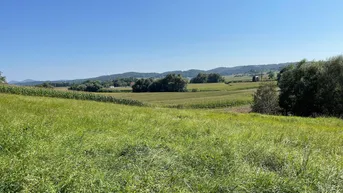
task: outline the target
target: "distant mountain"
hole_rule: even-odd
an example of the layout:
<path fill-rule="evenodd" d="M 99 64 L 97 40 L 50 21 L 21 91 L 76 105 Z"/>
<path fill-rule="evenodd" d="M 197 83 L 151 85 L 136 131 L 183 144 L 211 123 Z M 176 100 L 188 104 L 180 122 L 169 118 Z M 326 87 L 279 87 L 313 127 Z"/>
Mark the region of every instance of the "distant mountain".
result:
<path fill-rule="evenodd" d="M 14 80 L 7 83 L 12 84 L 23 84 L 27 83 L 36 82 L 35 80 L 29 79 L 25 79 L 27 80 L 19 81 L 14 81 Z"/>
<path fill-rule="evenodd" d="M 279 64 L 255 65 L 242 66 L 230 67 L 221 67 L 205 71 L 206 70 L 201 70 L 193 69 L 185 71 L 170 71 L 162 73 L 152 73 L 128 72 L 119 74 L 115 74 L 83 79 L 68 80 L 64 80 L 48 81 L 53 83 L 58 82 L 80 83 L 86 80 L 97 80 L 102 81 L 113 80 L 119 78 L 127 78 L 131 77 L 138 78 L 160 78 L 172 73 L 176 74 L 180 74 L 184 77 L 195 77 L 199 72 L 208 73 L 218 73 L 224 76 L 229 75 L 249 73 L 251 74 L 256 73 L 263 71 L 263 72 L 271 70 L 275 70 L 276 71 L 285 66 L 292 63 L 281 63 Z M 43 83 L 47 81 L 36 81 L 28 79 L 23 81 L 17 82 L 19 81 L 12 81 L 8 84 L 25 85 L 35 85 Z"/>

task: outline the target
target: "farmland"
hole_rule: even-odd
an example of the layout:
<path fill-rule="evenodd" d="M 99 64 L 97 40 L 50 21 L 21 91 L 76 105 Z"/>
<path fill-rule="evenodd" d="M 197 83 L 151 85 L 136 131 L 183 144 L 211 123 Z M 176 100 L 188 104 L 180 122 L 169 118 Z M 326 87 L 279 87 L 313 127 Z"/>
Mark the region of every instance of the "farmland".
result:
<path fill-rule="evenodd" d="M 189 84 L 187 88 L 190 92 L 164 92 L 140 93 L 124 92 L 102 93 L 96 93 L 101 95 L 112 96 L 118 98 L 138 100 L 139 101 L 156 106 L 165 107 L 190 108 L 223 108 L 239 106 L 245 105 L 249 105 L 252 100 L 252 95 L 255 90 L 258 87 L 259 83 L 249 82 L 244 83 L 232 83 L 228 84 L 220 83 L 196 84 Z M 131 88 L 126 87 L 120 87 L 114 89 L 123 90 L 127 90 Z M 54 88 L 60 90 L 67 90 L 67 88 Z M 197 92 L 191 92 L 194 88 Z"/>
<path fill-rule="evenodd" d="M 269 116 L 254 114 L 246 114 L 224 113 L 200 110 L 126 106 L 117 104 L 43 97 L 0 94 L 0 163 L 0 192 L 113 192 L 117 191 L 126 192 L 140 191 L 151 192 L 293 192 L 341 192 L 343 188 L 343 145 L 343 121 L 335 118 L 305 118 Z"/>

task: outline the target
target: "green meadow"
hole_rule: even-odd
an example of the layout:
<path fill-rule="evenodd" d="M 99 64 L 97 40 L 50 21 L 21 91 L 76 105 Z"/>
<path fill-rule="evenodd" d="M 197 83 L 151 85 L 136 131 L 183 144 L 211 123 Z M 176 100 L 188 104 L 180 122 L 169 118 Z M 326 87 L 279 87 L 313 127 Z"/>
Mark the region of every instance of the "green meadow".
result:
<path fill-rule="evenodd" d="M 334 118 L 304 118 L 231 113 L 193 109 L 178 109 L 149 106 L 143 107 L 92 101 L 8 94 L 0 94 L 0 192 L 343 192 L 343 120 Z"/>

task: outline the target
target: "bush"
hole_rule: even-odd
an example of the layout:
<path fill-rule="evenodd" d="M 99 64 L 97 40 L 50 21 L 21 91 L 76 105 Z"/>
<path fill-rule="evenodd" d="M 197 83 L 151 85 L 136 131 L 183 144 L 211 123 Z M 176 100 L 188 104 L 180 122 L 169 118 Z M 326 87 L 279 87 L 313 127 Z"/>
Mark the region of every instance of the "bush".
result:
<path fill-rule="evenodd" d="M 278 102 L 278 96 L 277 85 L 269 82 L 270 83 L 265 83 L 261 84 L 253 96 L 252 112 L 260 113 L 265 114 L 278 114 L 280 110 Z"/>

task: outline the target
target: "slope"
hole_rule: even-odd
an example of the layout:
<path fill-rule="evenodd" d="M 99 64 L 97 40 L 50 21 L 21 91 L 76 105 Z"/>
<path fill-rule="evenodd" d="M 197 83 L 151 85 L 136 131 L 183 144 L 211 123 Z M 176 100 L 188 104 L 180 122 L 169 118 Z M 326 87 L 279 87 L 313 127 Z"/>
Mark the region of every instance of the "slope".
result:
<path fill-rule="evenodd" d="M 343 120 L 329 118 L 319 118 L 315 119 L 305 118 L 265 116 L 254 114 L 229 114 L 196 110 L 184 110 L 127 106 L 114 104 L 97 102 L 0 94 L 0 192 L 111 192 L 119 191 L 158 192 L 236 192 L 341 192 L 343 183 Z"/>

